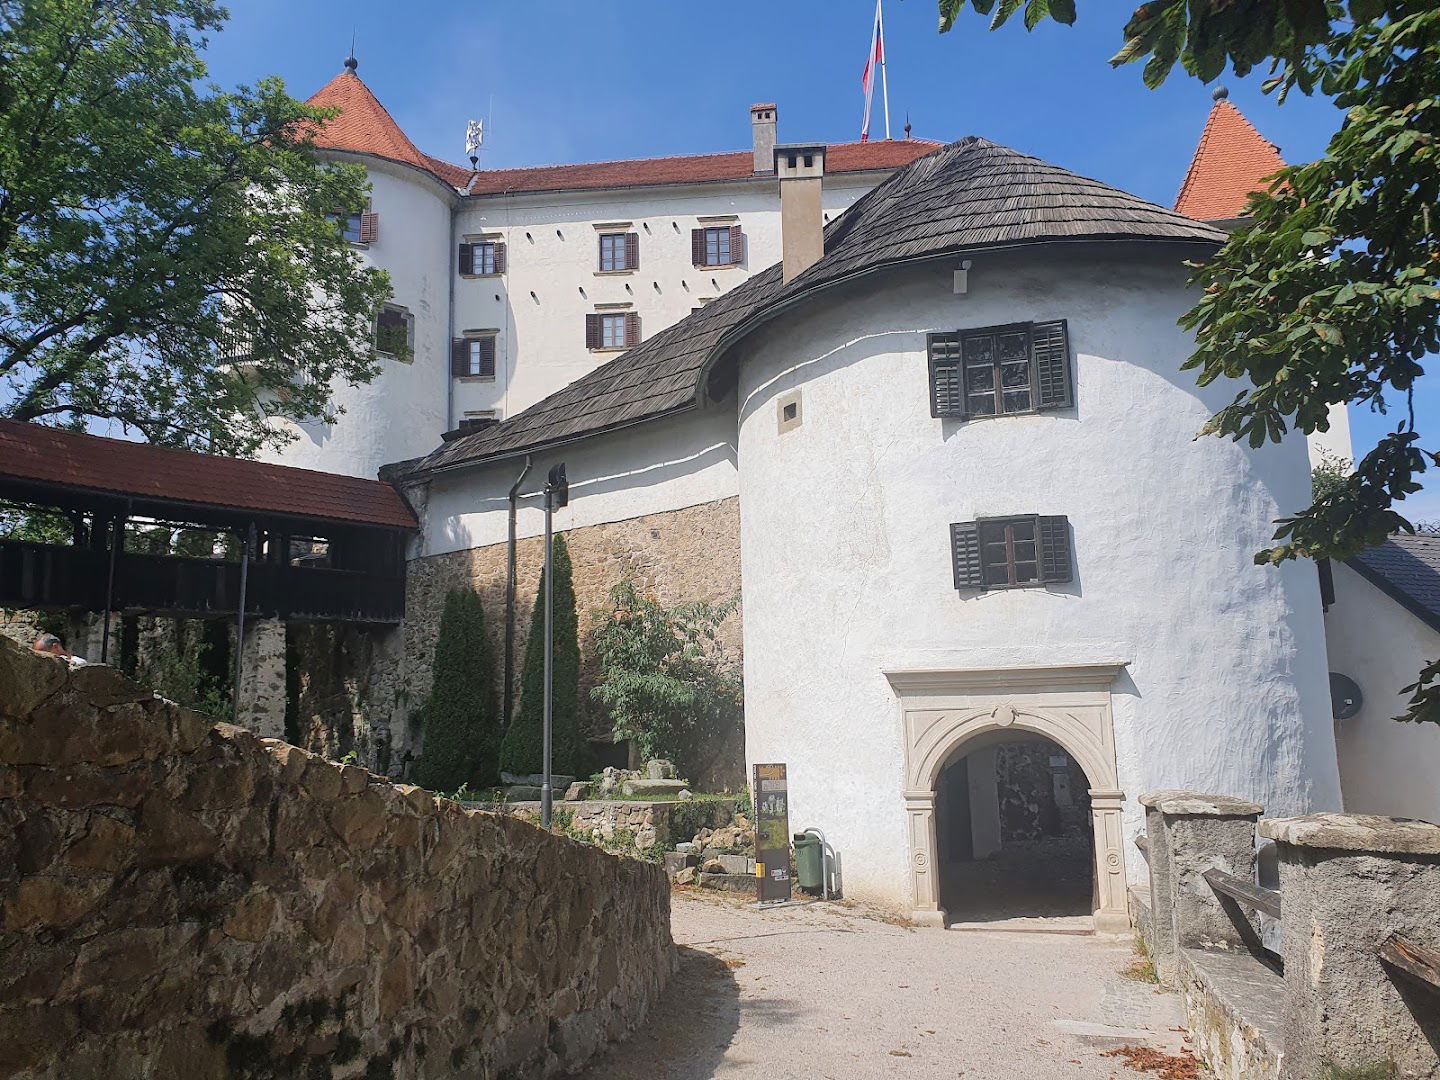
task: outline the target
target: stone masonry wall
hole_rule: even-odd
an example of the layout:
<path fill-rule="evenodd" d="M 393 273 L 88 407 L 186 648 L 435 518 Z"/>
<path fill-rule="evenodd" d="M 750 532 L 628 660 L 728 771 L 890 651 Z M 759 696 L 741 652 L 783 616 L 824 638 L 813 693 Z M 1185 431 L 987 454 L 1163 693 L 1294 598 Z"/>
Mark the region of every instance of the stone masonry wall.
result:
<path fill-rule="evenodd" d="M 365 1078 L 541 1076 L 576 1067 L 600 1046 L 639 1024 L 672 971 L 667 885 L 660 869 L 551 835 L 515 818 L 463 810 L 455 804 L 199 715 L 152 696 L 105 666 L 70 667 L 0 639 L 0 1079 L 86 1080 L 124 1076 Z"/>
<path fill-rule="evenodd" d="M 605 608 L 609 588 L 627 578 L 666 606 L 686 602 L 727 600 L 741 593 L 738 499 L 732 498 L 688 508 L 563 532 L 572 558 L 582 652 L 581 693 L 582 727 L 591 737 L 608 737 L 609 721 L 589 697 L 596 680 L 597 661 L 591 638 L 592 614 Z M 408 564 L 405 644 L 409 702 L 416 707 L 429 694 L 430 670 L 444 597 L 451 588 L 468 584 L 480 593 L 492 642 L 497 681 L 503 681 L 505 592 L 507 544 L 502 543 L 414 560 Z M 543 538 L 533 536 L 517 542 L 517 590 L 515 644 L 516 701 L 532 609 L 543 568 Z M 744 736 L 738 725 L 734 731 L 716 733 L 716 762 L 705 775 L 688 777 L 702 790 L 736 789 L 744 784 Z M 720 644 L 737 662 L 742 648 L 739 612 L 721 627 Z"/>

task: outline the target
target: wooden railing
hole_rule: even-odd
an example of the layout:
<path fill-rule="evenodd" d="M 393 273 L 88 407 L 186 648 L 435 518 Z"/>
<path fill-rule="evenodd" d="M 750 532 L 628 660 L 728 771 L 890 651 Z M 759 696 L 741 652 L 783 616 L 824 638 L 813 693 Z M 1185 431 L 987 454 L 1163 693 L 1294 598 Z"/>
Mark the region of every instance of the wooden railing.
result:
<path fill-rule="evenodd" d="M 1207 883 L 1218 893 L 1252 909 L 1265 913 L 1277 919 L 1281 917 L 1281 893 L 1242 879 L 1218 869 L 1212 869 L 1205 872 L 1203 876 Z"/>
<path fill-rule="evenodd" d="M 1403 972 L 1434 990 L 1440 990 L 1440 951 L 1416 943 L 1393 931 L 1376 950 L 1382 962 Z"/>

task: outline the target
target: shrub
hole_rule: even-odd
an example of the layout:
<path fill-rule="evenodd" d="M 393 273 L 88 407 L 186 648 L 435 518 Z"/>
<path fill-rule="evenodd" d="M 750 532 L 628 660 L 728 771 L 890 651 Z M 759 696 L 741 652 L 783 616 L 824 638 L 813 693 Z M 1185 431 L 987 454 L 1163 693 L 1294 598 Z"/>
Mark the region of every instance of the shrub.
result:
<path fill-rule="evenodd" d="M 579 679 L 580 663 L 578 627 L 571 562 L 563 535 L 555 535 L 552 548 L 554 589 L 553 622 L 552 731 L 552 772 L 562 775 L 579 775 Z M 504 736 L 499 765 L 504 771 L 521 775 L 541 772 L 543 761 L 544 607 L 544 580 L 542 574 L 533 610 L 522 673 L 519 709 Z"/>
<path fill-rule="evenodd" d="M 497 736 L 490 645 L 485 631 L 483 608 L 479 596 L 471 588 L 458 588 L 448 592 L 440 622 L 432 671 L 432 691 L 422 711 L 423 747 L 412 776 L 416 783 L 431 790 L 452 791 L 468 784 L 473 788 L 490 786 L 495 780 Z"/>

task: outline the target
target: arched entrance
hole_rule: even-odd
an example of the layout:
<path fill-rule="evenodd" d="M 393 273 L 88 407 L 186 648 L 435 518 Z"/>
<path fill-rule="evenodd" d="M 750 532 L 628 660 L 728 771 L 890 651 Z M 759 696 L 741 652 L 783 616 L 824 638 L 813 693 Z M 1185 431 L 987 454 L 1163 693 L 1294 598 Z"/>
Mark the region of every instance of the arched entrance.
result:
<path fill-rule="evenodd" d="M 1096 930 L 1117 931 L 1128 929 L 1121 823 L 1122 796 L 1116 774 L 1110 687 L 1122 663 L 1062 667 L 892 672 L 886 675 L 900 698 L 902 737 L 905 755 L 905 798 L 909 822 L 910 872 L 914 919 L 923 924 L 944 925 L 945 913 L 941 903 L 941 873 L 945 865 L 937 834 L 936 807 L 945 769 L 958 758 L 991 745 L 1037 738 L 1052 742 L 1077 764 L 1087 781 L 1093 870 L 1092 908 Z"/>

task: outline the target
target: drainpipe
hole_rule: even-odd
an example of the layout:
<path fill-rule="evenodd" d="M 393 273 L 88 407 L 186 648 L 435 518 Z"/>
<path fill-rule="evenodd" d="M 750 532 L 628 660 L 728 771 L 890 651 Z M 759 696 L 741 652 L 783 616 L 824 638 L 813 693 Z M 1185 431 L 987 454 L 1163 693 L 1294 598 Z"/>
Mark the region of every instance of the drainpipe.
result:
<path fill-rule="evenodd" d="M 516 547 L 517 543 L 517 499 L 520 488 L 532 467 L 531 457 L 527 453 L 522 470 L 509 490 L 507 565 L 504 657 L 504 683 L 502 697 L 502 730 L 508 730 L 512 714 L 513 702 L 515 616 L 517 577 Z"/>
<path fill-rule="evenodd" d="M 443 431 L 448 432 L 454 430 L 454 378 L 451 368 L 453 343 L 456 336 L 456 279 L 458 275 L 457 253 L 458 249 L 457 232 L 457 219 L 463 204 L 463 197 L 459 204 L 451 209 L 449 248 L 446 255 L 446 272 L 448 287 L 448 333 L 444 344 L 442 369 L 445 373 L 446 387 L 446 422 Z"/>

